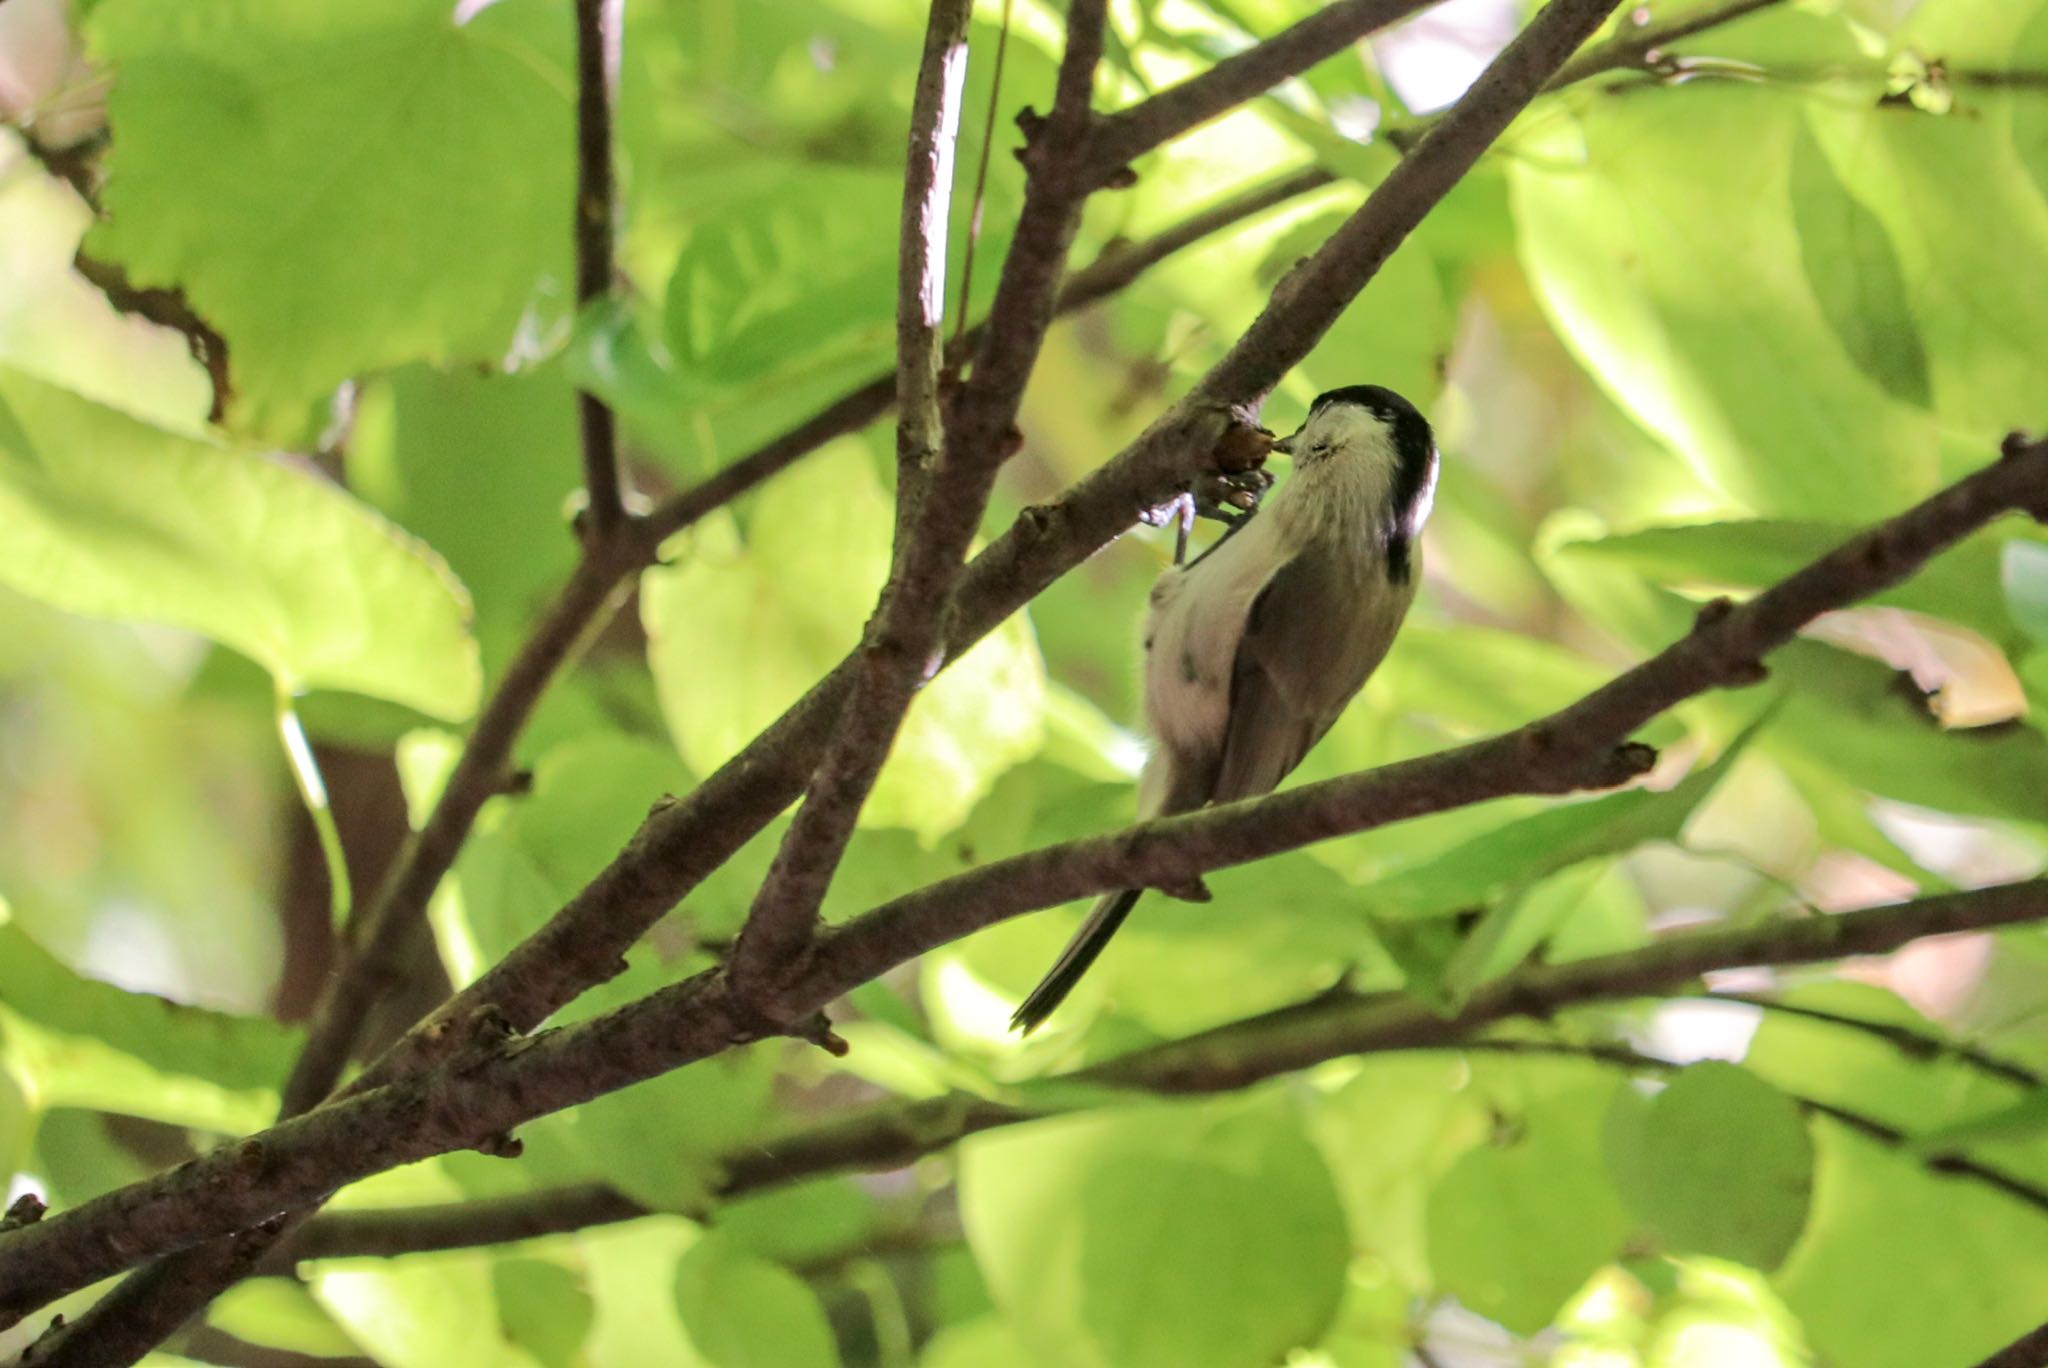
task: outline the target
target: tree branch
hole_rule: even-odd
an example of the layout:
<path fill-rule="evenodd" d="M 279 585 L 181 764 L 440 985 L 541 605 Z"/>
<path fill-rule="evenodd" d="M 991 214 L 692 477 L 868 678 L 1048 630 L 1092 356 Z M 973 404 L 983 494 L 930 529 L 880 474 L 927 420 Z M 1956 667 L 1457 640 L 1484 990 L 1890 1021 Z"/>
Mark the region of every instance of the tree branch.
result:
<path fill-rule="evenodd" d="M 1099 184 L 1115 176 L 1139 156 L 1231 110 L 1374 33 L 1431 6 L 1437 0 L 1336 0 L 1280 33 L 1219 62 L 1203 71 L 1103 120 L 1090 160 L 1090 175 Z"/>
<path fill-rule="evenodd" d="M 615 188 L 612 125 L 620 69 L 623 0 L 575 0 L 578 176 L 574 235 L 579 309 L 586 309 L 610 294 L 614 272 Z M 621 484 L 615 414 L 605 402 L 589 391 L 578 391 L 578 406 L 587 505 L 585 529 L 587 544 L 598 545 L 610 538 L 626 517 Z"/>
<path fill-rule="evenodd" d="M 946 224 L 932 221 L 936 159 L 951 173 L 950 148 L 959 113 L 959 81 L 944 69 L 964 40 L 967 10 L 955 0 L 935 0 L 915 114 L 906 191 L 902 260 L 899 395 L 905 402 L 898 436 L 901 514 L 891 574 L 854 665 L 836 728 L 740 933 L 729 967 L 736 985 L 762 987 L 804 952 L 814 932 L 818 908 L 909 705 L 943 660 L 942 616 L 1003 460 L 1016 448 L 1011 435 L 1025 383 L 1037 359 L 1087 190 L 1072 189 L 1072 170 L 1085 158 L 1093 120 L 1090 95 L 1102 45 L 1107 0 L 1073 0 L 1051 115 L 1026 143 L 1027 195 L 971 376 L 954 397 L 941 433 L 937 382 L 940 319 L 931 305 L 941 297 Z"/>
<path fill-rule="evenodd" d="M 1670 1075 L 1688 1066 L 1649 1055 L 1614 1041 L 1574 1042 L 1541 1039 L 1485 1038 L 1463 1041 L 1441 1048 L 1482 1053 L 1538 1055 L 1581 1058 L 1637 1072 Z M 1967 1178 L 2000 1192 L 2042 1213 L 2048 1213 L 2048 1190 L 1993 1167 L 1961 1156 L 1922 1157 L 1921 1163 L 1930 1173 Z M 1889 1148 L 1911 1151 L 1913 1136 L 1870 1115 L 1792 1091 L 1784 1095 L 1805 1114 L 1825 1118 Z"/>
<path fill-rule="evenodd" d="M 0 1238 L 0 1319 L 9 1322 L 39 1304 L 176 1245 L 221 1235 L 376 1171 L 469 1145 L 520 1123 L 714 1052 L 742 1026 L 725 987 L 708 973 L 581 1025 L 451 1060 L 428 1073 L 349 1098 Z M 1761 964 L 1807 963 L 1890 951 L 1919 938 L 2048 919 L 2048 880 L 2031 881 L 1839 915 L 1676 935 L 1636 950 L 1558 965 L 1530 966 L 1479 988 L 1456 1015 L 1447 1017 L 1406 995 L 1330 996 L 1150 1048 L 1065 1076 L 1067 1081 L 1188 1094 L 1229 1091 L 1322 1061 L 1364 1052 L 1457 1045 L 1482 1027 L 1516 1016 L 1547 1017 L 1574 1004 L 1660 994 L 1712 971 Z M 974 1098 L 949 1097 L 899 1105 L 753 1145 L 733 1159 L 725 1192 L 751 1191 L 850 1167 L 895 1167 L 974 1132 L 1039 1113 Z"/>
<path fill-rule="evenodd" d="M 2022 1336 L 1977 1364 L 1974 1368 L 2044 1368 L 2048 1363 L 2048 1323 Z"/>
<path fill-rule="evenodd" d="M 1630 22 L 1607 41 L 1584 52 L 1558 72 L 1546 89 L 1555 89 L 1607 72 L 1628 69 L 1652 69 L 1669 45 L 1774 6 L 1783 0 L 1727 0 L 1654 25 Z"/>
<path fill-rule="evenodd" d="M 1755 1007 L 1764 1011 L 1834 1025 L 1878 1038 L 1912 1061 L 1925 1063 L 1953 1059 L 2010 1084 L 2024 1088 L 2039 1088 L 2043 1077 L 2031 1069 L 2003 1059 L 1963 1042 L 1916 1030 L 1911 1027 L 1790 1002 L 1761 993 L 1709 992 L 1699 995 L 1702 1001 L 1736 1003 Z"/>
<path fill-rule="evenodd" d="M 1713 971 L 1757 965 L 1803 963 L 1816 958 L 1810 938 L 1782 930 L 1801 923 L 1786 920 L 1751 932 L 1685 932 L 1654 946 L 1597 960 L 1594 981 L 1562 986 L 1540 968 L 1526 968 L 1498 983 L 1492 1008 L 1435 1040 L 1407 1046 L 1414 1024 L 1435 1018 L 1398 994 L 1325 996 L 1208 1033 L 1231 1035 L 1228 1050 L 1180 1041 L 1049 1080 L 1054 1084 L 1082 1082 L 1184 1093 L 1221 1092 L 1240 1086 L 1253 1061 L 1296 1032 L 1328 1034 L 1317 1060 L 1398 1048 L 1579 1054 L 1631 1068 L 1670 1071 L 1681 1066 L 1612 1043 L 1474 1038 L 1469 1033 L 1512 1017 L 1547 1021 L 1563 1008 L 1595 1001 L 1643 997 L 1685 987 Z M 737 1151 L 722 1162 L 721 1200 L 840 1172 L 895 1170 L 981 1131 L 1054 1114 L 1025 1100 L 1011 1103 L 957 1094 L 874 1106 Z M 307 1227 L 270 1266 L 274 1271 L 296 1259 L 413 1253 L 509 1242 L 657 1214 L 600 1183 L 467 1202 L 324 1215 Z M 1959 929 L 1953 912 L 1923 902 L 1823 919 L 1845 947 L 1826 946 L 1822 958 L 1888 949 L 1924 935 Z M 2034 1206 L 2048 1204 L 2048 1194 L 1993 1168 L 1943 1157 L 1928 1161 L 1930 1170 L 1978 1178 Z M 1894 1147 L 1911 1138 L 1885 1123 L 1811 1098 L 1794 1096 L 1796 1103 Z M 1364 1031 L 1340 1024 L 1366 1008 L 1406 1007 Z M 1778 1008 L 1783 1003 L 1710 993 L 1706 999 Z M 2048 884 L 2036 883 L 2034 916 L 2048 918 Z M 1820 1013 L 1819 1019 L 1856 1028 L 1887 1025 Z M 1915 1034 L 1914 1042 L 1947 1054 L 1946 1043 Z M 1965 919 L 1984 917 L 1990 909 L 1979 905 Z"/>

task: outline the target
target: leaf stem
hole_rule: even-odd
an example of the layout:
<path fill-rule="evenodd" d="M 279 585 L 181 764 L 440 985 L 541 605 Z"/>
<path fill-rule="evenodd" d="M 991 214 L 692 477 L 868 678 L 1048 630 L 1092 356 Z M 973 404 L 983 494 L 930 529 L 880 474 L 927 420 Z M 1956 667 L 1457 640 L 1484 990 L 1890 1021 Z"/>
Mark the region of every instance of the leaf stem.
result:
<path fill-rule="evenodd" d="M 291 692 L 279 681 L 275 691 L 274 717 L 289 771 L 316 832 L 329 882 L 331 920 L 337 932 L 346 927 L 353 904 L 352 889 L 342 842 L 332 811 L 327 790 L 318 762 L 295 707 Z"/>

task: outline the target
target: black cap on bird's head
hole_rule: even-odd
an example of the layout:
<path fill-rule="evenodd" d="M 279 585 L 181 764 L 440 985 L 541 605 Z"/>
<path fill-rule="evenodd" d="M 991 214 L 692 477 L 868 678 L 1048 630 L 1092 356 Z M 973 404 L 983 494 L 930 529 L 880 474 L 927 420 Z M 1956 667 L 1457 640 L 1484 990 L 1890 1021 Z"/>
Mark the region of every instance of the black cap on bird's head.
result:
<path fill-rule="evenodd" d="M 1393 445 L 1404 466 L 1420 466 L 1427 463 L 1434 446 L 1433 432 L 1427 420 L 1414 405 L 1401 395 L 1383 386 L 1363 384 L 1326 391 L 1315 398 L 1302 428 L 1304 433 L 1319 414 L 1331 406 L 1352 406 L 1366 410 L 1389 430 Z M 1301 431 L 1275 444 L 1273 449 L 1284 455 L 1295 455 L 1294 444 Z"/>

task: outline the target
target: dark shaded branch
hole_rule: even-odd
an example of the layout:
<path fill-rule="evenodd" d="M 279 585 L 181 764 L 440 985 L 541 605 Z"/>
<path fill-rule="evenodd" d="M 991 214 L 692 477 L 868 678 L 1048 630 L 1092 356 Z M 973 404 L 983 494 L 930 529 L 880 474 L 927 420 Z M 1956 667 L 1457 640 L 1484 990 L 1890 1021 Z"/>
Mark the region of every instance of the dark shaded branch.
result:
<path fill-rule="evenodd" d="M 1725 25 L 1783 2 L 1779 0 L 1725 0 L 1663 22 L 1643 24 L 1628 21 L 1608 40 L 1584 52 L 1558 72 L 1548 88 L 1555 89 L 1597 75 L 1624 69 L 1654 69 L 1668 45 Z"/>
<path fill-rule="evenodd" d="M 2044 1324 L 2019 1338 L 1977 1364 L 1974 1368 L 2044 1368 L 2048 1363 L 2048 1324 Z"/>
<path fill-rule="evenodd" d="M 621 1222 L 656 1213 L 605 1184 L 591 1183 L 515 1195 L 423 1206 L 352 1210 L 323 1214 L 307 1224 L 266 1259 L 267 1270 L 288 1269 L 296 1260 L 337 1257 L 387 1256 L 507 1243 Z"/>
<path fill-rule="evenodd" d="M 2023 1088 L 2041 1087 L 2043 1076 L 2030 1069 L 1998 1057 L 1967 1043 L 1924 1032 L 1906 1026 L 1784 1001 L 1766 994 L 1716 992 L 1701 994 L 1701 1000 L 1737 1003 L 1756 1007 L 1764 1011 L 1838 1026 L 1881 1039 L 1902 1055 L 1917 1062 L 1959 1061 L 1991 1076 Z"/>
<path fill-rule="evenodd" d="M 1642 1073 L 1669 1075 L 1681 1071 L 1686 1065 L 1644 1054 L 1620 1043 L 1491 1038 L 1464 1041 L 1443 1048 L 1480 1053 L 1523 1054 L 1582 1058 Z M 1929 1173 L 1965 1178 L 1981 1184 L 2048 1215 L 2048 1189 L 1964 1156 L 1922 1157 L 1921 1164 Z M 1911 1152 L 1915 1138 L 1904 1131 L 1867 1114 L 1795 1092 L 1785 1092 L 1785 1096 L 1806 1115 L 1825 1118 L 1889 1148 Z"/>
<path fill-rule="evenodd" d="M 1288 79 L 1295 77 L 1367 36 L 1432 5 L 1436 0 L 1336 0 L 1280 33 L 1223 60 L 1193 76 L 1103 120 L 1092 156 L 1091 173 L 1099 184 L 1124 169 L 1133 159 L 1231 110 Z"/>
<path fill-rule="evenodd" d="M 193 357 L 207 372 L 213 392 L 207 421 L 222 423 L 233 393 L 229 367 L 229 351 L 224 337 L 196 312 L 182 290 L 134 286 L 121 266 L 80 252 L 74 257 L 73 270 L 102 293 L 115 309 L 180 333 Z"/>
<path fill-rule="evenodd" d="M 623 0 L 575 0 L 578 178 L 574 233 L 578 306 L 583 310 L 610 294 L 615 266 L 615 184 L 613 150 L 613 113 L 620 69 Z M 592 546 L 604 542 L 625 518 L 615 415 L 594 393 L 579 391 L 578 406 L 587 506 L 584 514 L 587 538 Z"/>
<path fill-rule="evenodd" d="M 581 1025 L 466 1055 L 373 1092 L 359 1094 L 0 1238 L 0 1319 L 10 1321 L 50 1299 L 177 1245 L 223 1234 L 319 1198 L 334 1186 L 503 1133 L 524 1121 L 717 1052 L 747 1028 L 727 986 L 707 973 Z M 1919 938 L 2048 919 L 2048 881 L 2036 880 L 1851 913 L 1680 935 L 1632 951 L 1560 965 L 1531 966 L 1480 988 L 1456 1015 L 1447 1017 L 1404 995 L 1328 997 L 1147 1049 L 1068 1076 L 1076 1081 L 1175 1093 L 1223 1092 L 1339 1056 L 1371 1051 L 1455 1045 L 1484 1026 L 1516 1016 L 1543 1017 L 1584 1002 L 1661 994 L 1715 970 L 1888 952 Z M 967 1134 L 1035 1113 L 971 1098 L 942 1098 L 879 1111 L 756 1145 L 735 1159 L 726 1191 L 748 1191 L 848 1167 L 894 1167 Z"/>
<path fill-rule="evenodd" d="M 1087 189 L 1075 189 L 1074 169 L 1085 159 L 1091 134 L 1093 81 L 1102 46 L 1107 0 L 1073 0 L 1052 112 L 1027 140 L 1027 194 L 970 377 L 952 397 L 941 433 L 937 389 L 939 320 L 932 306 L 943 285 L 945 223 L 930 221 L 933 139 L 944 141 L 946 171 L 959 111 L 958 81 L 943 69 L 964 38 L 967 10 L 952 0 L 935 0 L 917 108 L 930 127 L 914 126 L 905 206 L 899 392 L 906 405 L 899 427 L 900 513 L 891 574 L 852 666 L 850 684 L 834 730 L 738 938 L 729 966 L 736 984 L 758 988 L 799 956 L 813 936 L 818 908 L 911 701 L 943 661 L 942 617 L 1002 464 L 1015 448 L 1015 417 L 1045 334 Z"/>

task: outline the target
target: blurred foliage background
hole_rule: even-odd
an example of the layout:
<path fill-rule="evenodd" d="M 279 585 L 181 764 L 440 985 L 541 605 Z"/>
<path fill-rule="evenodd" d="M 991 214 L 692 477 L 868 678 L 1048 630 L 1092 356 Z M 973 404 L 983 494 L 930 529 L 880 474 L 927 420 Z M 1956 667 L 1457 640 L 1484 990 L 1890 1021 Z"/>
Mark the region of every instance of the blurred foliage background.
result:
<path fill-rule="evenodd" d="M 349 1188 L 338 1207 L 404 1206 L 606 1182 L 662 1215 L 586 1232 L 457 1253 L 316 1261 L 240 1286 L 176 1347 L 196 1360 L 434 1365 L 1105 1365 L 1963 1365 L 2040 1319 L 2048 1211 L 1817 1115 L 1836 1105 L 2048 1184 L 2044 940 L 2031 928 L 1920 945 L 1882 961 L 1716 981 L 1823 1014 L 1804 1017 L 1721 998 L 1579 1012 L 1523 1031 L 1563 1051 L 1356 1058 L 1214 1102 L 1069 1098 L 1073 1115 L 989 1133 L 909 1168 L 713 1203 L 721 1155 L 878 1098 L 1060 1097 L 1036 1079 L 1352 983 L 1452 1003 L 1521 963 L 1627 950 L 1676 925 L 1805 916 L 2037 873 L 2048 819 L 2048 542 L 2008 522 L 1777 655 L 1766 687 L 1697 699 L 1649 730 L 1665 759 L 1643 789 L 1588 801 L 1511 800 L 1399 825 L 1217 875 L 1211 905 L 1147 904 L 1051 1028 L 1020 1042 L 1005 1017 L 1074 927 L 1078 908 L 1009 922 L 863 989 L 840 1015 L 851 1056 L 760 1044 L 524 1128 L 521 1159 L 454 1155 Z M 574 559 L 575 384 L 622 413 L 635 484 L 655 497 L 705 477 L 890 364 L 901 149 L 924 14 L 912 0 L 633 0 L 621 101 L 622 286 L 612 306 L 572 316 L 570 24 L 564 2 L 11 0 L 0 16 L 0 884 L 0 1173 L 69 1204 L 265 1123 L 332 949 L 328 879 L 279 734 L 310 733 L 357 891 L 373 883 L 445 774 L 465 723 Z M 1419 603 L 1391 658 L 1300 773 L 1320 779 L 1496 732 L 1561 705 L 1685 631 L 1699 598 L 1753 589 L 1991 457 L 2004 430 L 2048 420 L 2048 7 L 2037 0 L 1787 0 L 1678 44 L 1654 72 L 1617 72 L 1542 98 L 1403 248 L 1265 410 L 1286 432 L 1319 390 L 1367 380 L 1400 389 L 1434 418 L 1446 458 Z M 531 790 L 493 801 L 438 899 L 388 1032 L 502 955 L 604 865 L 653 801 L 723 762 L 853 645 L 887 568 L 893 458 L 887 424 L 832 444 L 689 531 L 527 731 Z M 1156 153 L 1087 212 L 1076 264 L 1281 172 L 1320 161 L 1336 180 L 1175 256 L 1050 334 L 988 533 L 1116 452 L 1230 344 L 1278 279 L 1394 164 L 1385 135 L 1449 103 L 1526 15 L 1517 0 L 1451 0 Z M 828 902 L 838 916 L 989 858 L 1124 824 L 1137 762 L 1135 622 L 1171 539 L 1141 530 L 1102 550 L 942 677 L 917 704 Z M 1308 13 L 1308 0 L 1119 0 L 1097 102 L 1129 103 Z M 971 300 L 985 307 L 1021 193 L 1012 115 L 1048 99 L 1062 7 L 1015 0 Z M 689 899 L 572 1018 L 615 1006 L 698 967 L 737 930 L 780 823 Z M 974 25 L 952 280 L 958 282 L 1002 4 L 985 0 Z M 225 396 L 179 334 L 111 304 L 172 288 L 227 344 Z M 1829 1012 L 1992 1051 L 2006 1073 L 1945 1048 L 1919 1058 Z M 1683 1072 L 1593 1057 L 1593 1042 L 1626 1042 Z"/>

